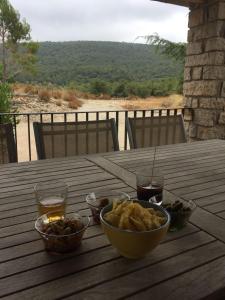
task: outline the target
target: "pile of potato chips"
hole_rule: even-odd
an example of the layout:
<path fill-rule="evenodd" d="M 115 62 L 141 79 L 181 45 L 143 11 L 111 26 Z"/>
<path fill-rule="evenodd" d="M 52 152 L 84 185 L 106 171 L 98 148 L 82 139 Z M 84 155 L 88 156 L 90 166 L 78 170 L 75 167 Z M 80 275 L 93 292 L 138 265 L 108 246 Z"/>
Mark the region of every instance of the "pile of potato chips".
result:
<path fill-rule="evenodd" d="M 162 226 L 166 221 L 166 219 L 160 211 L 152 208 L 146 208 L 142 207 L 139 203 L 131 201 L 124 201 L 122 202 L 113 202 L 113 206 L 112 210 L 104 215 L 104 219 L 110 224 L 121 229 L 129 230 L 134 231 L 146 231 L 156 229 Z"/>

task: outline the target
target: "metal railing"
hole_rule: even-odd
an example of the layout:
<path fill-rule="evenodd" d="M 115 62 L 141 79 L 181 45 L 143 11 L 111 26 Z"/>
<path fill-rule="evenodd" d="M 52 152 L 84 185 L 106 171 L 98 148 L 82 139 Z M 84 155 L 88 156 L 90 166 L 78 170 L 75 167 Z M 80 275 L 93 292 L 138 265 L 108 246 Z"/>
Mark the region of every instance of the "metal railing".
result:
<path fill-rule="evenodd" d="M 33 130 L 33 121 L 46 122 L 50 122 L 61 121 L 65 122 L 70 121 L 76 121 L 103 120 L 113 118 L 115 118 L 118 133 L 120 148 L 120 150 L 125 150 L 129 149 L 129 145 L 127 136 L 125 120 L 128 117 L 142 117 L 165 116 L 173 115 L 184 114 L 184 108 L 179 108 L 175 109 L 163 109 L 141 110 L 119 110 L 97 111 L 85 111 L 63 112 L 49 112 L 27 113 L 0 113 L 0 124 L 5 117 L 10 118 L 11 122 L 13 123 L 16 143 L 17 152 L 19 161 L 29 161 L 37 159 L 36 152 Z"/>

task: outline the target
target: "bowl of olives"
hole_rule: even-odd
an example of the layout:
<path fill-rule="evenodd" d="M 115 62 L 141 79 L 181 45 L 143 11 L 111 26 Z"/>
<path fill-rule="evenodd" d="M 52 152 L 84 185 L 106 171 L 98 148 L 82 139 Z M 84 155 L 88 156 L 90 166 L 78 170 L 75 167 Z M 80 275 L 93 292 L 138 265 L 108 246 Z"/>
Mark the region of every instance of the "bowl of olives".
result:
<path fill-rule="evenodd" d="M 170 215 L 171 219 L 170 224 L 169 231 L 176 231 L 181 229 L 186 226 L 186 225 L 190 218 L 193 212 L 196 208 L 196 205 L 192 200 L 186 201 L 180 199 L 178 200 L 170 201 L 166 201 L 162 203 L 162 207 L 167 210 L 167 211 Z"/>
<path fill-rule="evenodd" d="M 47 213 L 38 218 L 35 223 L 35 228 L 42 238 L 46 250 L 54 254 L 67 253 L 75 250 L 81 243 L 84 233 L 88 226 L 90 222 L 90 218 L 86 216 L 82 216 L 78 214 L 72 214 L 64 216 L 60 216 L 57 218 L 51 217 L 52 213 Z"/>

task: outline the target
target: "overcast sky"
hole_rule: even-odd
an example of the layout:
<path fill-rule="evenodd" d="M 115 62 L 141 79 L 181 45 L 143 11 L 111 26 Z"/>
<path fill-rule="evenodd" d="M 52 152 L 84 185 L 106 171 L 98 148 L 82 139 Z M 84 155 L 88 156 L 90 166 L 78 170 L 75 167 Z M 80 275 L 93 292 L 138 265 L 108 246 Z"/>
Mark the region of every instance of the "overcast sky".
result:
<path fill-rule="evenodd" d="M 99 40 L 116 41 L 133 42 L 137 36 L 143 36 L 152 34 L 156 32 L 164 38 L 175 41 L 186 41 L 187 35 L 188 9 L 182 7 L 155 2 L 148 0 L 10 0 L 11 4 L 19 11 L 22 17 L 26 18 L 32 29 L 32 39 L 40 41 L 65 41 L 88 40 Z"/>

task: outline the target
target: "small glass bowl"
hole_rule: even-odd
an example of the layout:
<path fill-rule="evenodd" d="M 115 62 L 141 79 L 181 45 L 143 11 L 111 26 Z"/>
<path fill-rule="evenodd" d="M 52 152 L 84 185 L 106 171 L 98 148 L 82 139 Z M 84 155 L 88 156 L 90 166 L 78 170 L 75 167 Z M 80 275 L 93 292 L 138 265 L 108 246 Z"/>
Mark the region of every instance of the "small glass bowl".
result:
<path fill-rule="evenodd" d="M 92 192 L 87 195 L 86 198 L 86 202 L 87 202 L 90 209 L 91 210 L 93 219 L 96 224 L 100 224 L 100 213 L 103 208 L 107 205 L 112 203 L 114 201 L 119 201 L 130 200 L 130 196 L 127 194 L 123 192 L 105 190 L 101 190 L 101 191 Z"/>
<path fill-rule="evenodd" d="M 58 220 L 51 221 L 51 214 L 53 213 L 49 213 L 43 215 L 36 220 L 35 224 L 35 228 L 42 238 L 45 246 L 46 251 L 48 251 L 54 254 L 67 253 L 73 251 L 80 245 L 85 231 L 89 225 L 90 221 L 90 218 L 86 216 L 82 216 L 78 214 L 71 214 L 68 216 L 62 216 L 58 218 Z M 46 232 L 44 232 L 44 227 L 51 223 L 56 223 L 57 221 L 66 219 L 80 221 L 83 226 L 80 230 L 79 228 L 78 231 L 74 233 L 66 234 L 49 234 Z"/>
<path fill-rule="evenodd" d="M 170 201 L 166 201 L 166 200 L 162 203 L 162 207 L 165 208 L 170 215 L 171 218 L 169 231 L 176 231 L 181 229 L 186 226 L 192 214 L 196 208 L 196 204 L 192 200 L 186 201 L 180 199 L 178 200 Z"/>

